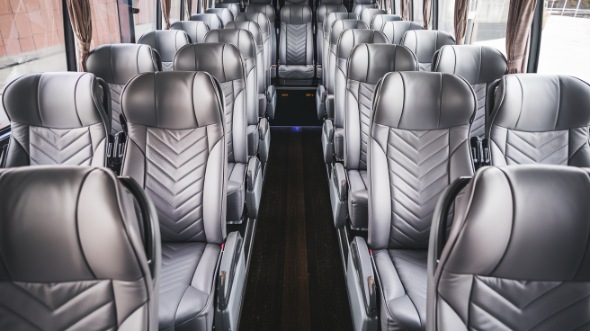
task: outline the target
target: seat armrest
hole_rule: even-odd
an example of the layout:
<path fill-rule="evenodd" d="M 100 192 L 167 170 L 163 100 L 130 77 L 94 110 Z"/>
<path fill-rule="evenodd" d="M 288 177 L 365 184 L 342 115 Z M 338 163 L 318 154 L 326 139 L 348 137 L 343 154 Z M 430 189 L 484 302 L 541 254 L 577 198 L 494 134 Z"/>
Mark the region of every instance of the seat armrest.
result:
<path fill-rule="evenodd" d="M 339 229 L 343 228 L 345 225 L 348 213 L 348 182 L 347 173 L 344 167 L 341 163 L 334 163 L 333 166 L 330 181 L 330 196 L 333 219 L 335 227 Z"/>
<path fill-rule="evenodd" d="M 364 304 L 367 316 L 376 316 L 377 312 L 377 301 L 375 276 L 374 275 L 371 258 L 368 247 L 364 238 L 360 237 L 355 237 L 351 243 L 350 248 L 350 252 L 352 263 L 347 267 L 355 269 L 353 270 L 358 277 L 358 284 L 363 294 Z"/>
<path fill-rule="evenodd" d="M 266 164 L 269 155 L 270 143 L 270 131 L 268 119 L 264 117 L 259 120 L 258 129 L 259 133 L 258 152 L 260 158 L 261 164 Z"/>
<path fill-rule="evenodd" d="M 243 240 L 239 232 L 236 231 L 229 234 L 224 245 L 219 269 L 218 276 L 218 288 L 217 292 L 219 297 L 219 307 L 223 309 L 227 307 L 232 289 L 232 287 L 234 278 L 239 260 L 240 254 L 243 246 L 242 244 Z"/>
<path fill-rule="evenodd" d="M 325 102 L 325 109 L 327 118 L 334 118 L 334 95 L 332 94 L 327 94 L 327 96 Z"/>
<path fill-rule="evenodd" d="M 326 106 L 325 108 L 326 92 L 325 87 L 322 85 L 318 85 L 316 92 L 315 99 L 316 97 L 316 109 L 318 120 L 319 120 L 323 119 L 326 115 Z"/>
<path fill-rule="evenodd" d="M 267 118 L 265 117 L 259 118 L 258 129 L 260 139 L 264 139 L 263 138 L 266 134 L 269 128 L 269 123 Z"/>
<path fill-rule="evenodd" d="M 257 218 L 259 205 L 260 203 L 263 183 L 262 182 L 263 177 L 262 174 L 262 166 L 260 160 L 256 157 L 250 157 L 247 167 L 246 180 L 246 205 L 249 217 L 253 218 Z"/>
<path fill-rule="evenodd" d="M 267 100 L 266 114 L 270 119 L 274 119 L 275 115 L 276 101 L 276 90 L 274 85 L 269 85 L 266 92 Z"/>
<path fill-rule="evenodd" d="M 344 164 L 339 163 L 335 163 L 333 167 L 332 174 L 332 184 L 337 190 L 338 196 L 341 201 L 346 201 L 348 198 L 348 180 L 346 170 L 343 165 Z"/>
<path fill-rule="evenodd" d="M 325 119 L 324 122 L 323 129 L 325 137 L 331 142 L 333 142 L 334 136 L 334 128 L 333 121 L 330 119 Z"/>

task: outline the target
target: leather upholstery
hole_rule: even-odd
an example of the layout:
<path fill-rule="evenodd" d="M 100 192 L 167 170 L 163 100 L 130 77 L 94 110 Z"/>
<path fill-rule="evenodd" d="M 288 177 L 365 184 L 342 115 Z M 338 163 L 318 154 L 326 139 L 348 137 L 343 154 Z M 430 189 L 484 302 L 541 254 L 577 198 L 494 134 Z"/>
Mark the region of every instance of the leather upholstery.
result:
<path fill-rule="evenodd" d="M 455 44 L 454 38 L 448 33 L 443 31 L 427 30 L 409 30 L 404 35 L 401 41 L 401 44 L 407 47 L 415 53 L 420 63 L 422 71 L 431 71 L 431 65 L 434 55 L 442 46 Z"/>
<path fill-rule="evenodd" d="M 15 80 L 6 87 L 3 94 L 3 104 L 7 115 L 11 122 L 11 134 L 5 162 L 5 167 L 15 167 L 33 165 L 84 165 L 105 166 L 108 129 L 110 125 L 107 112 L 103 106 L 106 102 L 104 91 L 92 73 L 49 73 L 25 75 Z"/>
<path fill-rule="evenodd" d="M 489 167 L 481 169 L 465 190 L 466 202 L 458 204 L 449 237 L 436 268 L 428 272 L 432 277 L 428 292 L 429 330 L 579 330 L 586 329 L 590 322 L 590 314 L 587 308 L 590 303 L 590 258 L 588 243 L 590 232 L 588 195 L 590 191 L 589 170 L 570 167 L 534 166 L 502 167 Z"/>
<path fill-rule="evenodd" d="M 590 166 L 589 128 L 590 124 L 590 84 L 571 76 L 520 74 L 504 76 L 495 91 L 492 105 L 487 108 L 493 110 L 490 117 L 491 125 L 488 135 L 490 143 L 491 162 L 495 165 L 505 165 L 538 163 L 584 167 Z"/>
<path fill-rule="evenodd" d="M 235 19 L 238 15 L 240 12 L 240 6 L 239 2 L 236 2 L 232 3 L 217 3 L 215 6 L 218 8 L 225 8 L 229 10 L 232 14 L 233 19 L 235 20 Z"/>
<path fill-rule="evenodd" d="M 319 5 L 316 11 L 316 63 L 323 66 L 324 34 L 324 22 L 330 13 L 347 13 L 347 8 L 342 4 L 342 0 L 340 2 L 332 4 L 327 4 L 323 3 Z M 324 71 L 322 70 L 322 76 Z"/>
<path fill-rule="evenodd" d="M 233 21 L 234 21 L 234 17 L 232 13 L 229 9 L 225 8 L 210 8 L 206 10 L 206 13 L 212 13 L 217 15 L 221 21 L 222 25 L 222 29 L 223 28 L 229 23 Z"/>
<path fill-rule="evenodd" d="M 121 106 L 120 95 L 123 88 L 132 78 L 141 73 L 148 72 L 153 72 L 162 70 L 162 65 L 159 56 L 155 50 L 148 45 L 132 44 L 105 44 L 94 49 L 90 52 L 86 61 L 87 71 L 104 80 L 109 86 L 111 97 L 111 118 L 109 121 L 110 133 L 114 134 L 123 130 L 121 122 Z"/>
<path fill-rule="evenodd" d="M 355 228 L 368 228 L 368 220 L 367 163 L 367 152 L 370 122 L 373 114 L 372 108 L 373 96 L 376 84 L 386 73 L 397 71 L 418 71 L 418 62 L 414 54 L 408 49 L 400 45 L 380 44 L 363 44 L 354 48 L 349 57 L 346 76 L 346 88 L 344 97 L 344 165 L 348 173 L 349 188 L 348 205 L 349 216 L 352 224 Z"/>
<path fill-rule="evenodd" d="M 416 22 L 402 21 L 388 21 L 383 24 L 380 30 L 382 32 L 388 37 L 390 43 L 395 44 L 400 44 L 404 35 L 407 31 L 418 30 L 423 30 L 422 25 Z"/>
<path fill-rule="evenodd" d="M 372 23 L 374 17 L 378 15 L 387 14 L 385 10 L 377 8 L 364 8 L 361 12 L 360 16 L 360 20 L 364 22 L 368 27 L 371 27 Z"/>
<path fill-rule="evenodd" d="M 471 127 L 470 137 L 478 137 L 483 139 L 485 134 L 485 111 L 488 87 L 495 81 L 501 78 L 507 71 L 507 62 L 505 57 L 500 51 L 493 47 L 484 46 L 468 45 L 454 46 L 456 45 L 448 45 L 443 47 L 435 54 L 432 71 L 449 73 L 458 75 L 464 78 L 472 85 L 477 97 L 477 112 Z"/>
<path fill-rule="evenodd" d="M 368 241 L 374 253 L 378 275 L 381 283 L 381 330 L 423 330 L 426 324 L 424 319 L 426 288 L 426 254 L 432 215 L 439 195 L 455 179 L 473 174 L 468 132 L 476 107 L 475 96 L 469 84 L 462 78 L 448 74 L 417 72 L 389 72 L 377 85 L 373 105 L 373 116 L 368 144 L 368 178 L 369 226 Z"/>
<path fill-rule="evenodd" d="M 162 63 L 162 67 L 164 71 L 171 71 L 172 69 L 174 57 L 177 51 L 184 46 L 191 43 L 190 37 L 183 31 L 177 30 L 155 30 L 146 33 L 139 38 L 138 44 L 144 44 L 148 45 L 154 49 L 159 53 Z"/>
<path fill-rule="evenodd" d="M 386 22 L 389 22 L 402 21 L 402 20 L 401 16 L 397 15 L 383 14 L 378 14 L 373 17 L 373 18 L 370 25 L 370 29 L 383 32 L 382 30 Z"/>
<path fill-rule="evenodd" d="M 251 2 L 246 8 L 245 15 L 252 15 L 258 13 L 264 14 L 269 20 L 271 33 L 270 34 L 270 63 L 275 66 L 277 62 L 277 29 L 275 21 L 276 19 L 276 14 L 274 6 L 270 4 L 260 4 Z M 258 19 L 254 20 L 262 27 L 262 25 Z"/>
<path fill-rule="evenodd" d="M 204 22 L 208 26 L 210 30 L 214 30 L 221 29 L 223 28 L 223 24 L 221 20 L 218 15 L 211 13 L 201 13 L 197 14 L 193 14 L 190 16 L 190 20 L 193 21 L 199 21 Z"/>
<path fill-rule="evenodd" d="M 361 16 L 363 10 L 366 9 L 374 9 L 378 8 L 377 4 L 375 3 L 368 2 L 366 3 L 356 3 L 354 4 L 351 12 L 359 17 Z"/>
<path fill-rule="evenodd" d="M 231 191 L 228 187 L 228 197 L 227 201 L 228 209 L 227 217 L 228 222 L 238 222 L 243 213 L 245 198 L 246 165 L 248 161 L 247 126 L 247 98 L 244 64 L 239 51 L 236 47 L 230 44 L 216 43 L 203 43 L 184 47 L 178 53 L 175 60 L 175 70 L 204 71 L 216 78 L 220 85 L 220 89 L 224 96 L 225 106 L 225 129 L 229 167 L 227 175 L 232 175 L 232 181 L 239 181 L 240 193 L 229 195 Z M 230 171 L 233 163 L 241 164 L 243 171 L 234 173 Z"/>
<path fill-rule="evenodd" d="M 122 175 L 134 178 L 145 190 L 154 202 L 159 216 L 162 239 L 162 278 L 160 287 L 159 330 L 212 330 L 214 303 L 215 271 L 221 248 L 226 236 L 226 166 L 228 158 L 226 139 L 230 140 L 227 135 L 223 101 L 223 92 L 215 79 L 205 72 L 184 72 L 142 74 L 131 81 L 123 92 L 123 110 L 128 120 L 129 138 L 123 162 Z M 196 47 L 209 44 L 197 44 L 183 48 Z"/>
<path fill-rule="evenodd" d="M 243 26 L 241 22 L 253 22 L 258 25 L 263 44 L 264 60 L 264 71 L 265 73 L 263 77 L 266 77 L 265 88 L 268 88 L 271 82 L 271 72 L 270 70 L 272 62 L 272 54 L 275 53 L 275 59 L 276 57 L 276 34 L 274 30 L 274 23 L 270 22 L 267 16 L 262 13 L 256 12 L 247 12 L 245 13 L 241 13 L 236 17 L 235 22 L 228 25 L 228 28 L 234 27 L 239 27 Z"/>
<path fill-rule="evenodd" d="M 279 67 L 278 72 L 279 78 L 289 80 L 299 80 L 308 81 L 312 79 L 314 75 L 313 51 L 312 14 L 310 7 L 305 4 L 293 4 L 281 8 L 281 27 L 279 49 Z"/>
<path fill-rule="evenodd" d="M 199 21 L 177 21 L 172 24 L 170 30 L 181 30 L 185 32 L 189 36 L 191 43 L 200 43 L 204 41 L 205 36 L 209 31 L 209 27 L 205 22 Z"/>
<path fill-rule="evenodd" d="M 28 167 L 0 170 L 0 191 L 7 192 L 0 201 L 0 231 L 3 235 L 0 245 L 2 265 L 0 269 L 0 329 L 5 330 L 79 330 L 84 329 L 157 330 L 157 282 L 159 270 L 155 269 L 153 279 L 149 268 L 138 222 L 141 218 L 136 214 L 134 196 L 122 186 L 112 172 L 104 168 L 86 167 Z"/>
<path fill-rule="evenodd" d="M 349 13 L 341 12 L 334 12 L 328 14 L 323 24 L 323 34 L 324 42 L 323 40 L 322 58 L 323 56 L 322 63 L 323 63 L 322 68 L 323 73 L 322 76 L 323 84 L 326 91 L 331 90 L 333 95 L 333 87 L 329 86 L 333 85 L 333 77 L 331 77 L 329 73 L 330 67 L 330 39 L 332 26 L 335 21 L 343 19 L 352 19 L 357 20 L 357 16 L 353 14 Z M 330 115 L 331 118 L 334 115 Z"/>

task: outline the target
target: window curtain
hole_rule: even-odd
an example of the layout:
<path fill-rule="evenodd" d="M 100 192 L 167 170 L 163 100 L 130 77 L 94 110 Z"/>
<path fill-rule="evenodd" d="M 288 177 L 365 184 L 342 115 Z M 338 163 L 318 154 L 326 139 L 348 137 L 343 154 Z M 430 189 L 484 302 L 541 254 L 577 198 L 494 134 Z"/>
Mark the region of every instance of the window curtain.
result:
<path fill-rule="evenodd" d="M 409 12 L 410 5 L 409 7 L 409 0 L 400 0 L 400 8 L 402 20 L 407 21 L 409 21 L 410 17 Z"/>
<path fill-rule="evenodd" d="M 424 29 L 429 29 L 431 21 L 432 11 L 432 0 L 424 0 L 423 3 L 423 15 Z M 421 0 L 416 0 L 419 1 Z"/>
<path fill-rule="evenodd" d="M 90 44 L 92 41 L 92 13 L 90 7 L 90 0 L 67 0 L 68 14 L 70 17 L 70 21 L 72 24 L 72 28 L 76 37 L 76 49 L 78 53 L 78 71 L 86 71 L 86 59 L 90 50 Z"/>
<path fill-rule="evenodd" d="M 454 19 L 454 28 L 456 43 L 459 45 L 464 44 L 465 40 L 464 40 L 466 32 L 467 21 L 467 17 L 469 4 L 469 0 L 455 0 Z"/>
<path fill-rule="evenodd" d="M 192 0 L 186 0 L 185 3 L 184 10 L 185 8 L 184 19 L 189 21 L 192 10 Z"/>
<path fill-rule="evenodd" d="M 164 21 L 165 25 L 165 28 L 168 29 L 170 28 L 170 18 L 171 4 L 171 0 L 161 0 L 161 7 Z"/>
<path fill-rule="evenodd" d="M 527 47 L 529 42 L 529 38 L 531 31 L 531 26 L 537 0 L 512 0 L 510 3 L 506 32 L 506 47 L 508 59 L 508 73 L 520 73 L 525 70 L 526 62 Z"/>

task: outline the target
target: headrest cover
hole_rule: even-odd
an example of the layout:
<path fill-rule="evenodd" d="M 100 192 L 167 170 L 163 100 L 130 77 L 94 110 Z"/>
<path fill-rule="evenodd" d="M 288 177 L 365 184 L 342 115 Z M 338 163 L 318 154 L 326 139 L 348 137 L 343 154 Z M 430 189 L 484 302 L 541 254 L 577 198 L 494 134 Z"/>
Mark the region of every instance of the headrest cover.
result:
<path fill-rule="evenodd" d="M 145 126 L 167 129 L 192 129 L 223 122 L 223 99 L 218 83 L 207 72 L 199 72 L 177 71 L 175 72 L 163 72 L 142 74 L 133 79 L 125 88 L 122 93 L 122 110 L 128 122 Z"/>
<path fill-rule="evenodd" d="M 246 12 L 244 13 L 239 13 L 236 17 L 235 22 L 251 21 L 258 24 L 262 35 L 262 39 L 265 40 L 270 37 L 271 29 L 271 24 L 269 18 L 264 14 L 260 12 Z"/>
<path fill-rule="evenodd" d="M 381 9 L 377 8 L 365 8 L 361 11 L 360 20 L 362 21 L 369 26 L 371 25 L 373 18 L 377 15 L 383 14 L 387 14 L 387 12 Z"/>
<path fill-rule="evenodd" d="M 221 20 L 216 14 L 210 13 L 202 13 L 198 14 L 192 14 L 190 18 L 191 21 L 201 21 L 207 24 L 210 30 L 222 29 L 223 25 Z"/>
<path fill-rule="evenodd" d="M 274 6 L 271 4 L 259 4 L 251 2 L 246 8 L 245 12 L 248 13 L 261 13 L 265 15 L 269 20 L 273 27 L 275 26 L 275 18 L 276 14 Z"/>
<path fill-rule="evenodd" d="M 281 8 L 280 15 L 281 23 L 298 25 L 310 23 L 312 22 L 312 12 L 309 6 L 305 4 L 293 4 Z"/>
<path fill-rule="evenodd" d="M 174 62 L 174 69 L 181 71 L 203 71 L 207 72 L 216 78 L 221 83 L 227 82 L 240 79 L 244 79 L 244 67 L 240 52 L 233 44 L 217 43 L 200 43 L 202 44 L 189 45 L 185 46 L 178 52 Z"/>
<path fill-rule="evenodd" d="M 228 23 L 233 21 L 234 17 L 230 10 L 226 8 L 211 8 L 207 9 L 206 13 L 210 13 L 215 14 L 218 16 L 222 23 L 223 27 L 225 27 Z"/>
<path fill-rule="evenodd" d="M 226 26 L 226 30 L 235 30 L 237 29 L 246 31 L 250 33 L 257 47 L 263 47 L 263 42 L 262 35 L 260 32 L 260 28 L 257 23 L 249 21 L 240 21 L 238 22 L 231 22 Z M 240 51 L 242 51 L 241 49 L 240 47 Z"/>
<path fill-rule="evenodd" d="M 433 71 L 450 73 L 461 76 L 473 85 L 490 83 L 500 78 L 507 73 L 507 64 L 505 56 L 498 50 L 494 47 L 470 45 L 464 45 L 458 46 L 452 45 L 442 46 L 435 56 L 435 60 L 433 64 Z"/>
<path fill-rule="evenodd" d="M 419 71 L 419 64 L 413 52 L 401 45 L 381 44 L 361 44 L 354 48 L 349 58 L 347 79 L 375 85 L 387 72 L 404 71 Z"/>
<path fill-rule="evenodd" d="M 446 246 L 442 256 L 449 255 L 444 267 L 445 272 L 461 274 L 470 274 L 518 280 L 537 281 L 590 281 L 590 247 L 587 242 L 590 235 L 590 223 L 588 219 L 590 208 L 587 199 L 590 193 L 590 173 L 587 169 L 541 165 L 520 165 L 509 167 L 487 167 L 480 169 L 465 191 L 469 201 L 462 217 L 453 222 L 454 229 L 458 227 L 457 235 L 449 239 L 454 244 Z"/>
<path fill-rule="evenodd" d="M 501 81 L 495 93 L 495 101 L 492 112 L 492 123 L 497 126 L 524 131 L 545 131 L 562 130 L 590 126 L 590 85 L 578 78 L 562 75 L 518 74 L 504 76 Z"/>
<path fill-rule="evenodd" d="M 373 123 L 388 126 L 392 128 L 411 130 L 424 130 L 443 129 L 470 124 L 476 109 L 476 98 L 470 85 L 462 78 L 448 74 L 427 72 L 393 72 L 385 75 L 376 88 L 373 106 L 374 114 Z"/>
<path fill-rule="evenodd" d="M 427 30 L 410 30 L 405 33 L 402 39 L 401 44 L 407 47 L 416 54 L 420 63 L 431 63 L 435 52 L 443 46 L 448 45 L 454 45 L 456 40 L 448 33 L 443 31 Z"/>
<path fill-rule="evenodd" d="M 337 45 L 337 44 L 340 37 L 343 32 L 349 29 L 368 29 L 368 26 L 363 22 L 359 20 L 349 19 L 342 19 L 333 22 L 330 31 L 330 46 Z"/>
<path fill-rule="evenodd" d="M 229 10 L 232 14 L 233 19 L 235 20 L 236 16 L 238 15 L 240 11 L 240 7 L 239 2 L 235 1 L 237 2 L 227 3 L 217 3 L 215 6 L 218 8 L 225 8 Z"/>
<path fill-rule="evenodd" d="M 316 19 L 318 23 L 321 23 L 321 27 L 323 30 L 323 22 L 327 18 L 327 14 L 336 12 L 337 13 L 347 13 L 347 9 L 345 5 L 344 5 L 340 3 L 338 4 L 323 4 L 318 7 L 316 11 Z"/>
<path fill-rule="evenodd" d="M 161 65 L 157 59 L 152 48 L 148 45 L 136 44 L 106 44 L 93 49 L 88 56 L 86 63 L 88 72 L 94 73 L 96 76 L 101 78 L 110 84 L 124 85 L 135 76 L 141 73 L 148 72 L 154 72 L 160 70 Z"/>
<path fill-rule="evenodd" d="M 381 43 L 386 44 L 389 42 L 383 33 L 378 31 L 370 30 L 348 29 L 343 32 L 340 36 L 338 41 L 336 54 L 338 58 L 343 59 L 347 59 L 350 55 L 355 46 L 365 43 L 373 44 L 377 44 Z"/>
<path fill-rule="evenodd" d="M 381 26 L 381 30 L 388 38 L 390 43 L 395 44 L 400 44 L 403 37 L 407 31 L 416 30 L 423 30 L 423 26 L 416 22 L 400 21 L 389 21 L 384 23 L 382 27 Z"/>
<path fill-rule="evenodd" d="M 383 27 L 386 22 L 401 21 L 402 21 L 402 17 L 398 15 L 380 14 L 376 14 L 373 18 L 370 25 L 370 28 L 377 31 L 381 31 Z"/>
<path fill-rule="evenodd" d="M 341 12 L 333 12 L 328 14 L 324 21 L 323 26 L 324 34 L 325 38 L 329 37 L 334 22 L 338 20 L 343 20 L 347 19 L 358 20 L 358 16 L 357 15 L 353 13 Z"/>
<path fill-rule="evenodd" d="M 230 44 L 236 47 L 241 55 L 243 59 L 256 59 L 256 45 L 253 40 L 252 35 L 249 31 L 240 29 L 239 30 L 233 29 L 226 29 L 222 30 L 214 30 L 208 33 L 205 39 L 205 43 L 223 43 Z"/>
<path fill-rule="evenodd" d="M 70 129 L 88 126 L 99 123 L 106 123 L 106 112 L 103 107 L 103 92 L 94 75 L 90 73 L 66 72 L 46 73 L 25 75 L 15 80 L 6 87 L 3 94 L 3 105 L 7 115 L 12 122 L 22 123 L 34 126 L 40 126 L 57 129 Z"/>
<path fill-rule="evenodd" d="M 170 30 L 181 30 L 187 33 L 192 43 L 198 43 L 203 41 L 205 36 L 209 31 L 209 27 L 205 22 L 199 21 L 177 21 L 172 24 Z"/>
<path fill-rule="evenodd" d="M 183 46 L 190 43 L 190 38 L 184 31 L 178 30 L 155 30 L 146 33 L 139 39 L 138 43 L 148 45 L 159 52 L 162 62 L 172 62 L 177 51 Z"/>
<path fill-rule="evenodd" d="M 0 191 L 7 192 L 0 201 L 0 249 L 3 253 L 0 280 L 39 283 L 55 283 L 102 279 L 112 279 L 134 281 L 147 276 L 140 263 L 140 256 L 145 261 L 145 253 L 136 249 L 140 243 L 139 234 L 129 229 L 131 223 L 139 220 L 127 218 L 133 214 L 124 212 L 128 208 L 134 209 L 132 199 L 122 197 L 125 191 L 111 171 L 105 168 L 60 166 L 56 167 L 22 167 L 0 170 Z"/>

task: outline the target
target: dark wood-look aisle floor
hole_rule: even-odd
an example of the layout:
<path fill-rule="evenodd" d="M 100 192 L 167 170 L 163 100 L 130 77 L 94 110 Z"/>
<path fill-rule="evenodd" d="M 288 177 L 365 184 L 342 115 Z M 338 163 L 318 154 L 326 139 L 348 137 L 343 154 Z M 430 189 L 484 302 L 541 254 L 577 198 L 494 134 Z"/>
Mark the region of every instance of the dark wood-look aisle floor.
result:
<path fill-rule="evenodd" d="M 352 324 L 336 233 L 332 221 L 326 171 L 324 167 L 320 138 L 320 129 L 310 129 L 272 128 L 270 160 L 262 198 L 240 326 L 241 331 L 258 330 L 352 330 Z"/>

